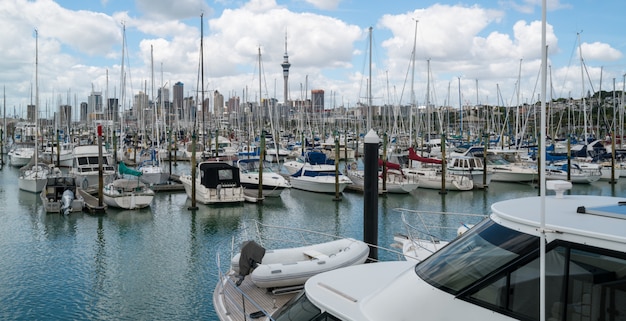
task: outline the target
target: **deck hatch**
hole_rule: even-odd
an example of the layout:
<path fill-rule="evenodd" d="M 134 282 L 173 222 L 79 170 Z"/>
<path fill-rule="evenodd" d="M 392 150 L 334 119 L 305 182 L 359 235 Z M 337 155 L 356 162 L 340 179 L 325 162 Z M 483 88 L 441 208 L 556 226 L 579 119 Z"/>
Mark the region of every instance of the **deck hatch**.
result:
<path fill-rule="evenodd" d="M 617 204 L 611 205 L 591 207 L 586 207 L 582 206 L 578 208 L 577 213 L 596 215 L 621 219 L 626 219 L 626 202 L 618 202 Z"/>

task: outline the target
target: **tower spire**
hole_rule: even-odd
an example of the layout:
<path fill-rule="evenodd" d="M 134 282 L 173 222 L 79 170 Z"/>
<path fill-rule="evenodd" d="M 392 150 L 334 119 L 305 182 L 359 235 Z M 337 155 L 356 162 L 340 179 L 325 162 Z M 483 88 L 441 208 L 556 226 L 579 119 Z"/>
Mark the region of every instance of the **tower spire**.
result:
<path fill-rule="evenodd" d="M 287 32 L 285 32 L 285 50 L 283 63 L 281 65 L 283 70 L 284 82 L 284 106 L 288 106 L 288 81 L 289 69 L 291 65 L 288 60 L 287 45 Z"/>

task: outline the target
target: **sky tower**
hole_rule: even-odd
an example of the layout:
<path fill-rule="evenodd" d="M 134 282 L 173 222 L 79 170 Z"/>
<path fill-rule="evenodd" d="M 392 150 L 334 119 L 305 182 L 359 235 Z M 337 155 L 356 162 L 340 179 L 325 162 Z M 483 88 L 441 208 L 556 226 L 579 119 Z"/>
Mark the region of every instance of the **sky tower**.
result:
<path fill-rule="evenodd" d="M 284 60 L 282 64 L 281 65 L 283 70 L 284 82 L 284 106 L 288 106 L 288 79 L 290 64 L 288 60 L 287 45 L 287 33 L 285 33 L 285 47 Z"/>

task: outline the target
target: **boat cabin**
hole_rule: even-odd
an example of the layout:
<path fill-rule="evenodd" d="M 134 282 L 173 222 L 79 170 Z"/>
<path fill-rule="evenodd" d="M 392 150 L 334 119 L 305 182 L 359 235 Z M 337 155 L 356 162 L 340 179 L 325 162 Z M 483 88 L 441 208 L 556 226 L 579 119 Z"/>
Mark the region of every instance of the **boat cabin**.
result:
<path fill-rule="evenodd" d="M 203 162 L 199 164 L 200 175 L 201 179 L 200 180 L 202 185 L 208 188 L 217 188 L 218 186 L 227 187 L 240 187 L 240 172 L 238 167 L 222 162 Z"/>

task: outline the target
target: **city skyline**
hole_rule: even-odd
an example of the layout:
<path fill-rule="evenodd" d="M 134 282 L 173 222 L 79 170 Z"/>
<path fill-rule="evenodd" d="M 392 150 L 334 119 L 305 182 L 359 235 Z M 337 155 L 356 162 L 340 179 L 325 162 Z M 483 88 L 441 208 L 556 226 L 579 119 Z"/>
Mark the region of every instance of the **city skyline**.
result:
<path fill-rule="evenodd" d="M 288 100 L 302 100 L 316 88 L 326 92 L 325 108 L 340 106 L 353 107 L 365 101 L 370 53 L 372 58 L 372 100 L 375 105 L 406 105 L 411 103 L 411 84 L 414 78 L 415 105 L 424 105 L 427 96 L 430 104 L 458 107 L 462 104 L 514 105 L 536 101 L 538 96 L 540 0 L 497 2 L 478 0 L 468 5 L 447 1 L 421 5 L 402 2 L 386 3 L 331 0 L 286 1 L 258 0 L 239 2 L 190 0 L 178 6 L 171 2 L 138 0 L 133 2 L 101 1 L 83 3 L 66 0 L 6 0 L 0 11 L 0 22 L 8 32 L 0 36 L 4 51 L 0 55 L 3 66 L 0 82 L 6 88 L 7 114 L 30 103 L 34 85 L 34 28 L 39 32 L 39 75 L 40 111 L 61 105 L 79 105 L 92 91 L 109 92 L 109 98 L 119 97 L 120 67 L 122 60 L 122 23 L 128 34 L 124 76 L 128 98 L 140 91 L 154 72 L 156 88 L 166 83 L 171 93 L 174 82 L 185 83 L 184 97 L 194 96 L 198 86 L 200 14 L 205 16 L 205 92 L 219 91 L 225 98 L 240 97 L 242 101 L 259 101 L 259 95 L 283 102 L 284 54 L 289 53 Z M 613 81 L 618 90 L 623 89 L 626 64 L 623 53 L 626 47 L 618 30 L 621 2 L 607 1 L 599 3 L 550 0 L 548 4 L 548 33 L 551 97 L 578 97 L 600 89 L 612 91 Z M 131 107 L 130 99 L 119 102 L 123 111 Z M 154 69 L 151 68 L 151 48 L 154 48 Z M 368 30 L 373 26 L 371 52 Z M 259 67 L 263 86 L 259 94 Z"/>

